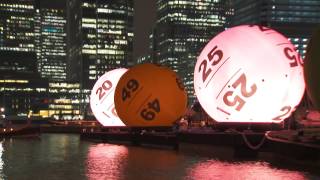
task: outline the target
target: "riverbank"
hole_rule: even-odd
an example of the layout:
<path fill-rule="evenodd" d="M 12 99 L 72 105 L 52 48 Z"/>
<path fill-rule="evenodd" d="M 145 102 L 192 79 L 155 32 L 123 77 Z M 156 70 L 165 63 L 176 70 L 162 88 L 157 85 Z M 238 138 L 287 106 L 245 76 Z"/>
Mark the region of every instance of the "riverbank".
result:
<path fill-rule="evenodd" d="M 182 144 L 179 151 L 159 148 L 146 148 L 139 146 L 102 143 L 81 140 L 78 134 L 50 133 L 43 133 L 40 139 L 28 139 L 14 138 L 6 139 L 0 142 L 1 151 L 0 162 L 0 179 L 44 179 L 48 180 L 65 179 L 75 179 L 79 180 L 96 179 L 190 179 L 246 179 L 250 180 L 257 179 L 261 180 L 278 179 L 320 179 L 319 171 L 312 171 L 304 167 L 306 166 L 297 165 L 281 159 L 281 161 L 270 156 L 264 155 L 257 158 L 235 158 L 228 155 L 232 152 L 230 148 L 226 148 L 209 145 Z"/>
<path fill-rule="evenodd" d="M 85 141 L 99 142 L 115 144 L 123 144 L 146 147 L 152 147 L 167 148 L 181 151 L 186 144 L 197 147 L 200 146 L 209 146 L 215 148 L 221 148 L 228 149 L 231 153 L 232 157 L 243 157 L 256 158 L 262 153 L 272 153 L 287 157 L 299 161 L 308 161 L 313 160 L 318 162 L 311 164 L 320 167 L 320 154 L 320 147 L 311 147 L 305 142 L 296 143 L 292 137 L 297 137 L 295 136 L 287 136 L 287 134 L 292 134 L 297 135 L 299 131 L 273 131 L 267 134 L 263 131 L 243 130 L 229 129 L 222 131 L 207 127 L 199 127 L 176 130 L 169 128 L 157 128 L 159 129 L 117 127 L 113 128 L 106 128 L 90 123 L 80 123 L 74 124 L 57 123 L 53 124 L 34 124 L 31 126 L 39 128 L 41 133 L 66 133 L 79 134 L 81 139 Z M 283 136 L 288 138 L 286 142 L 283 141 Z M 299 139 L 304 138 L 302 135 Z"/>

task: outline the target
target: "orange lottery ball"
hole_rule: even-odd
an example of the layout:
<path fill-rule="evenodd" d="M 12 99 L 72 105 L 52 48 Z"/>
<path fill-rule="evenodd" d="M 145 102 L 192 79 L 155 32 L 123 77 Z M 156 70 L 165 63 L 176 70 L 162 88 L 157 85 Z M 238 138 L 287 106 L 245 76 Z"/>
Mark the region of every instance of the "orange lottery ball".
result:
<path fill-rule="evenodd" d="M 187 104 L 187 96 L 182 83 L 174 71 L 173 71 L 168 68 L 148 63 L 135 66 L 128 70 L 120 79 L 116 87 L 115 94 L 115 107 L 119 117 L 128 126 L 134 127 L 159 126 L 171 126 L 178 118 L 182 116 L 185 111 Z"/>

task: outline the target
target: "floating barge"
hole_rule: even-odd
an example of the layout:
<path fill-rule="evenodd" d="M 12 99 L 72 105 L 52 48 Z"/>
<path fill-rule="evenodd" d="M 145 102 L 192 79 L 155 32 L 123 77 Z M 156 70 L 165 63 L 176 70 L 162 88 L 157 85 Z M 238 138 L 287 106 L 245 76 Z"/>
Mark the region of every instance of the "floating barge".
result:
<path fill-rule="evenodd" d="M 272 152 L 292 158 L 299 160 L 311 160 L 315 163 L 319 163 L 316 165 L 320 165 L 320 141 L 316 139 L 311 139 L 304 135 L 302 130 L 284 130 L 282 131 L 272 131 L 266 132 L 265 137 L 266 135 L 268 145 L 271 149 L 272 147 Z"/>
<path fill-rule="evenodd" d="M 92 129 L 85 129 L 81 134 L 81 139 L 86 139 L 111 143 L 130 144 L 134 145 L 149 146 L 155 146 L 170 147 L 174 149 L 179 149 L 179 146 L 184 143 L 193 144 L 198 144 L 230 147 L 234 149 L 234 155 L 238 156 L 256 156 L 259 151 L 265 144 L 265 137 L 263 132 L 258 133 L 250 132 L 228 131 L 230 132 L 217 132 L 212 130 L 194 129 L 186 131 L 161 131 L 163 132 L 155 131 L 142 130 L 134 129 L 123 129 L 117 132 L 112 132 L 112 129 L 106 132 L 97 132 Z"/>

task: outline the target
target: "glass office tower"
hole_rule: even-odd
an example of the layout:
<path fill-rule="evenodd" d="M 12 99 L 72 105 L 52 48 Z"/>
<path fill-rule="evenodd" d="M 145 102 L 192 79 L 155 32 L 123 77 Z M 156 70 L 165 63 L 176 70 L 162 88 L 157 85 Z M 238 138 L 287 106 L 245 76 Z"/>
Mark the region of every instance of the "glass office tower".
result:
<path fill-rule="evenodd" d="M 127 66 L 128 61 L 132 61 L 132 53 L 133 49 L 132 45 L 133 35 L 133 0 L 115 0 L 111 1 L 97 0 L 84 0 L 82 3 L 82 38 L 83 42 L 82 47 L 82 53 L 84 77 L 84 87 L 88 88 L 92 88 L 96 80 L 106 72 L 113 69 Z"/>
<path fill-rule="evenodd" d="M 65 10 L 59 9 L 40 8 L 36 10 L 36 18 L 37 22 L 36 31 L 36 43 L 38 59 L 38 65 L 39 71 L 42 77 L 47 78 L 51 81 L 67 81 L 67 50 L 66 15 Z"/>
<path fill-rule="evenodd" d="M 0 103 L 1 115 L 0 119 L 17 119 L 37 114 L 38 116 L 47 117 L 48 115 L 48 106 L 47 102 L 48 90 L 48 83 L 47 79 L 41 79 L 37 71 L 37 60 L 35 50 L 35 21 L 34 17 L 35 11 L 35 0 L 1 0 L 0 3 Z"/>
<path fill-rule="evenodd" d="M 179 74 L 185 84 L 188 94 L 190 104 L 195 98 L 193 87 L 193 73 L 195 64 L 198 56 L 205 45 L 211 39 L 218 33 L 224 30 L 228 26 L 229 18 L 233 12 L 230 6 L 230 2 L 226 0 L 203 0 L 199 1 L 189 0 L 157 0 L 157 20 L 153 40 L 154 57 L 156 62 L 167 66 L 171 68 Z"/>

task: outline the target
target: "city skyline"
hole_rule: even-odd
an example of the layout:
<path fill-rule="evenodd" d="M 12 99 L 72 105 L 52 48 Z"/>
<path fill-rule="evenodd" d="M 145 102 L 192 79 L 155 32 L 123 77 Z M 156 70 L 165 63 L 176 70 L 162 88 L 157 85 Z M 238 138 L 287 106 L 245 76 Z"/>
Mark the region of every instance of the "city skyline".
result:
<path fill-rule="evenodd" d="M 312 28 L 319 24 L 320 14 L 317 10 L 320 2 L 314 0 L 303 3 L 299 1 L 286 1 L 279 3 L 266 0 L 254 1 L 238 0 L 233 3 L 229 0 L 218 1 L 214 0 L 199 1 L 187 0 L 146 0 L 142 1 L 120 0 L 107 2 L 102 0 L 59 0 L 56 4 L 48 1 L 30 0 L 3 0 L 0 4 L 0 53 L 2 57 L 0 64 L 0 73 L 2 80 L 2 93 L 0 98 L 2 106 L 11 107 L 16 114 L 29 114 L 29 112 L 37 112 L 39 116 L 73 119 L 94 118 L 89 106 L 90 91 L 98 78 L 111 69 L 122 67 L 128 68 L 133 66 L 137 63 L 152 62 L 167 66 L 176 71 L 183 81 L 189 96 L 189 105 L 193 103 L 196 99 L 193 88 L 193 73 L 195 63 L 200 52 L 209 40 L 222 31 L 229 27 L 241 24 L 258 24 L 274 28 L 288 37 L 302 55 L 306 52 L 307 43 L 310 37 Z M 33 98 L 39 95 L 36 108 L 32 106 Z M 18 97 L 12 97 L 15 90 L 23 93 Z M 37 83 L 39 79 L 47 83 L 43 84 Z M 27 82 L 22 87 L 21 82 Z M 24 86 L 29 83 L 30 87 Z M 44 88 L 46 93 L 42 93 Z M 27 103 L 26 107 L 22 103 Z"/>
<path fill-rule="evenodd" d="M 84 179 L 204 179 L 320 179 L 320 89 L 320 0 L 0 0 L 0 138 L 0 179 Z"/>

